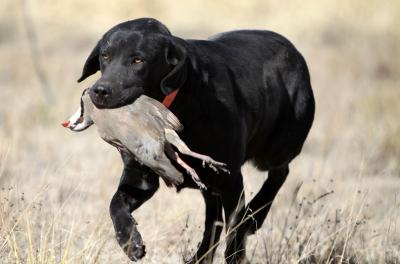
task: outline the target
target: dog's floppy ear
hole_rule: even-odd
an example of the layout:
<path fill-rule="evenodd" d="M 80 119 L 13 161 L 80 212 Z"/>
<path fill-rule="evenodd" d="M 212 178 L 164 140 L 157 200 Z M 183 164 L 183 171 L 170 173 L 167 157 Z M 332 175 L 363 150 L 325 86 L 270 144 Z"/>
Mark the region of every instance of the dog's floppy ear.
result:
<path fill-rule="evenodd" d="M 181 44 L 182 40 L 175 38 L 169 38 L 167 46 L 165 50 L 165 59 L 168 65 L 172 65 L 173 67 L 171 71 L 163 78 L 160 84 L 160 88 L 164 95 L 168 95 L 169 94 L 183 85 L 187 78 L 188 65 L 187 52 L 186 48 Z"/>
<path fill-rule="evenodd" d="M 99 58 L 100 52 L 100 40 L 92 51 L 87 59 L 83 68 L 82 74 L 80 78 L 79 77 L 78 82 L 80 82 L 87 78 L 89 76 L 95 73 L 99 70 L 100 70 Z"/>

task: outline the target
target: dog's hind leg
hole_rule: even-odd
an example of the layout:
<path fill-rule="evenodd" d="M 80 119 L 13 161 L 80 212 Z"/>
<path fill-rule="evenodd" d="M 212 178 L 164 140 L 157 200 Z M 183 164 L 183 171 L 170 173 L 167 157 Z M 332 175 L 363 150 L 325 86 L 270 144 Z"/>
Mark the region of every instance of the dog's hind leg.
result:
<path fill-rule="evenodd" d="M 216 161 L 210 157 L 209 156 L 197 153 L 189 149 L 189 147 L 183 142 L 175 131 L 171 129 L 166 129 L 164 130 L 166 139 L 169 143 L 173 145 L 178 149 L 180 153 L 199 159 L 203 161 L 203 167 L 205 163 L 217 173 L 219 169 L 227 173 L 229 173 L 229 171 L 225 168 L 227 164 L 220 162 Z"/>
<path fill-rule="evenodd" d="M 288 164 L 279 168 L 275 169 L 271 169 L 268 173 L 268 177 L 257 194 L 255 196 L 249 203 L 246 208 L 246 214 L 245 218 L 249 220 L 246 224 L 249 234 L 254 234 L 262 225 L 267 216 L 273 202 L 278 192 L 285 181 L 289 172 Z"/>

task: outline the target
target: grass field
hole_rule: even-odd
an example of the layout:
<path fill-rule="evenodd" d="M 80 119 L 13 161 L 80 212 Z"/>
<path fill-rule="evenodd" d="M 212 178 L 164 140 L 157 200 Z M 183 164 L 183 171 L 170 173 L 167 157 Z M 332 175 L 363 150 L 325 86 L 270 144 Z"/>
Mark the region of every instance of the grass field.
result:
<path fill-rule="evenodd" d="M 0 263 L 130 263 L 117 244 L 108 211 L 109 202 L 117 187 L 122 166 L 118 153 L 99 138 L 94 128 L 78 135 L 63 129 L 59 124 L 74 111 L 82 89 L 94 82 L 98 75 L 81 84 L 76 83 L 87 55 L 104 32 L 121 21 L 144 16 L 159 18 L 176 35 L 187 38 L 204 38 L 219 32 L 239 28 L 258 28 L 274 30 L 288 37 L 303 54 L 309 65 L 317 106 L 315 122 L 302 153 L 291 165 L 291 173 L 279 194 L 264 225 L 248 242 L 248 257 L 255 263 L 400 263 L 400 45 L 400 2 L 369 0 L 292 1 L 288 3 L 270 0 L 241 1 L 213 0 L 195 1 L 121 0 L 117 1 L 37 0 L 4 0 L 0 6 L 0 208 Z M 139 263 L 181 263 L 183 258 L 194 252 L 201 238 L 204 216 L 202 199 L 198 191 L 184 190 L 179 194 L 163 185 L 154 197 L 134 213 L 147 248 L 147 256 Z M 246 200 L 250 200 L 267 176 L 246 164 L 243 168 L 245 176 Z M 223 263 L 223 239 L 214 263 Z"/>

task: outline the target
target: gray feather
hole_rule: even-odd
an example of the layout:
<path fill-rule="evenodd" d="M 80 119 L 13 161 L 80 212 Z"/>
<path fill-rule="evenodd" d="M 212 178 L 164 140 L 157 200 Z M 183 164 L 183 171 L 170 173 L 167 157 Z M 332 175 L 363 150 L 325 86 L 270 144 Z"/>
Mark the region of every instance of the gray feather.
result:
<path fill-rule="evenodd" d="M 167 127 L 174 130 L 179 132 L 183 130 L 183 126 L 179 121 L 177 117 L 167 108 L 161 103 L 158 101 L 152 98 L 145 96 L 140 96 L 135 102 L 136 105 L 142 105 L 141 109 L 145 109 L 149 111 L 148 113 L 153 116 L 157 117 L 163 121 Z"/>

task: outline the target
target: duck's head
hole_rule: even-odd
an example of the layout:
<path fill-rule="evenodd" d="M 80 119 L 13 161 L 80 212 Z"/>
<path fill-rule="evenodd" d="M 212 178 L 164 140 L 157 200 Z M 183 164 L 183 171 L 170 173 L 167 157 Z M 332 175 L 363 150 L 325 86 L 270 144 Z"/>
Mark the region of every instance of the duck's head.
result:
<path fill-rule="evenodd" d="M 62 123 L 62 126 L 68 128 L 73 131 L 77 132 L 85 130 L 93 124 L 94 124 L 90 116 L 91 109 L 93 105 L 92 104 L 89 97 L 89 89 L 91 88 L 88 88 L 83 91 L 80 102 L 80 106 L 76 112 L 66 121 Z"/>

